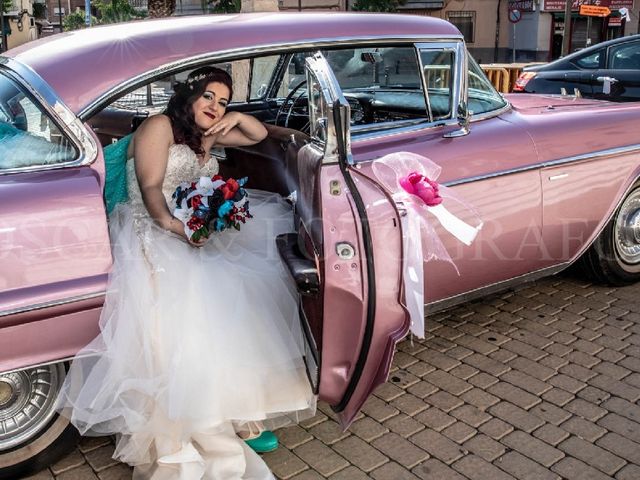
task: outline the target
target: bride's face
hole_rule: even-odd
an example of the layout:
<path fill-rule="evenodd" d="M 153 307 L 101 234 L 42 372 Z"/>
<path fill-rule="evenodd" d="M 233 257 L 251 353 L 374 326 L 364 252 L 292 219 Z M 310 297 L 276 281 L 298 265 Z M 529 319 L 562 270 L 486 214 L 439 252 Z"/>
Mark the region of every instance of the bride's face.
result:
<path fill-rule="evenodd" d="M 230 92 L 227 86 L 218 82 L 212 82 L 208 84 L 200 98 L 193 103 L 192 108 L 196 125 L 202 130 L 207 130 L 220 121 L 226 110 L 227 105 L 230 99 Z"/>

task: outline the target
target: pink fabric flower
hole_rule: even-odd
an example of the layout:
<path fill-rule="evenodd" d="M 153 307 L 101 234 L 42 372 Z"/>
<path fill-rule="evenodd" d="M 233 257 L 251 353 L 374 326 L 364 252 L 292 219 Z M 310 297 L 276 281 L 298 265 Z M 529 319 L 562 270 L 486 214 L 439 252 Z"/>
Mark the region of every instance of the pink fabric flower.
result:
<path fill-rule="evenodd" d="M 439 189 L 438 184 L 427 177 L 416 172 L 412 172 L 407 177 L 400 178 L 399 183 L 404 190 L 410 194 L 418 196 L 427 206 L 431 207 L 436 206 L 441 204 L 443 200 L 439 193 Z"/>

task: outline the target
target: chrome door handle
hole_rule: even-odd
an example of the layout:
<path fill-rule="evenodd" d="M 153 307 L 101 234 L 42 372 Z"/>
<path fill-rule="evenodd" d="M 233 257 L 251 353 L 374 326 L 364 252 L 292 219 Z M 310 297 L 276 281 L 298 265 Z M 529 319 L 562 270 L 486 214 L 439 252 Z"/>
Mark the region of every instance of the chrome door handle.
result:
<path fill-rule="evenodd" d="M 605 76 L 599 76 L 601 77 L 597 77 L 597 81 L 602 82 L 616 83 L 620 81 L 619 80 L 613 77 Z"/>

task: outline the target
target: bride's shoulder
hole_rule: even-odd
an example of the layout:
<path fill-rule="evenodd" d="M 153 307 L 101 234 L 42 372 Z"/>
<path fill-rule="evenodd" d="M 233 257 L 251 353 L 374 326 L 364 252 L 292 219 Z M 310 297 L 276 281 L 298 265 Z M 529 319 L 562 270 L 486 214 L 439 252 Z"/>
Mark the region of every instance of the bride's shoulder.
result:
<path fill-rule="evenodd" d="M 170 132 L 173 138 L 171 120 L 166 114 L 156 114 L 146 119 L 140 126 L 136 132 L 135 136 L 139 137 L 142 135 L 165 135 Z"/>

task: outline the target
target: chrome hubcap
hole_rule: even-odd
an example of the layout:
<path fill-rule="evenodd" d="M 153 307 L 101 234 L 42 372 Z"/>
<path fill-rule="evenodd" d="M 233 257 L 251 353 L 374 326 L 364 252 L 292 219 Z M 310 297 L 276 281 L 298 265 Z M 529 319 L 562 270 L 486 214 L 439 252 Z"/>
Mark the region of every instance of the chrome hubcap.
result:
<path fill-rule="evenodd" d="M 37 434 L 44 428 L 55 413 L 55 400 L 64 378 L 64 368 L 62 364 L 56 364 L 0 375 L 0 452 L 14 447 L 26 441 Z"/>
<path fill-rule="evenodd" d="M 616 251 L 623 262 L 632 265 L 640 263 L 640 189 L 632 193 L 623 203 L 617 216 L 614 234 L 614 239 Z"/>

